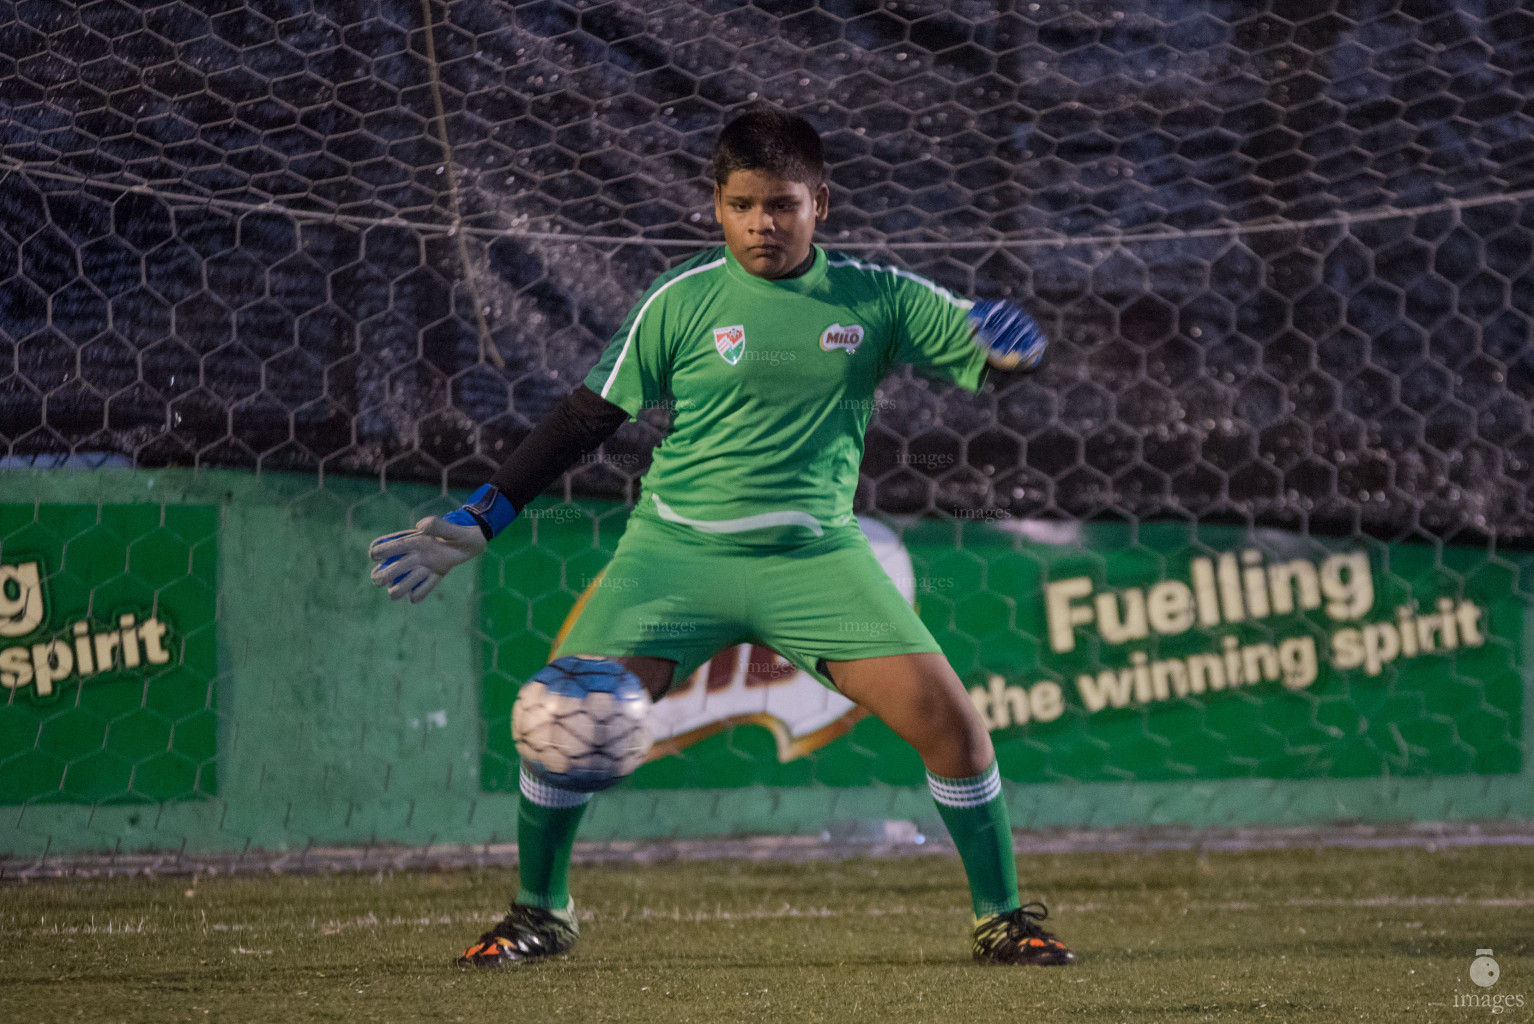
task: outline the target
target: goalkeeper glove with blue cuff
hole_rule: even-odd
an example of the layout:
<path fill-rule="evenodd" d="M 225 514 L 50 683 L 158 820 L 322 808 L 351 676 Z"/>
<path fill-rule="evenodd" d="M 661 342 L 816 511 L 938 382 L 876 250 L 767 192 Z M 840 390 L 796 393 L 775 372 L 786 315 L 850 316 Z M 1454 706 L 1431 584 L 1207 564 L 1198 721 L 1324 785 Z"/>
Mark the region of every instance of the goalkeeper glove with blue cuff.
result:
<path fill-rule="evenodd" d="M 488 542 L 505 529 L 517 517 L 517 512 L 510 502 L 492 484 L 484 484 L 472 494 L 467 504 L 443 517 L 446 522 L 462 525 L 477 525 Z"/>
<path fill-rule="evenodd" d="M 419 521 L 414 529 L 382 536 L 372 542 L 369 553 L 375 565 L 370 576 L 375 584 L 386 589 L 393 600 L 407 598 L 418 604 L 435 588 L 448 571 L 483 553 L 489 541 L 516 518 L 517 512 L 510 502 L 488 483 L 473 494 L 468 504 L 441 517 L 427 517 Z"/>
<path fill-rule="evenodd" d="M 989 362 L 1000 369 L 1027 371 L 1035 370 L 1042 363 L 1048 342 L 1040 327 L 1028 313 L 1019 307 L 1001 300 L 983 300 L 975 302 L 967 316 L 975 332 L 975 341 L 986 351 Z"/>

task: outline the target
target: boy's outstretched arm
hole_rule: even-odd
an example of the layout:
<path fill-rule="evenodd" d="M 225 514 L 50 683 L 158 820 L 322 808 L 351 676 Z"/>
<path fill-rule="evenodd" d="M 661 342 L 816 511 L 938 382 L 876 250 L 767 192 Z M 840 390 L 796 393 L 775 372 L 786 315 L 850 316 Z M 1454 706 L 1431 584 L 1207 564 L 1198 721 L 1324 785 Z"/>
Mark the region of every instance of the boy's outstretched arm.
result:
<path fill-rule="evenodd" d="M 393 601 L 408 597 L 415 604 L 427 596 L 449 570 L 483 553 L 489 541 L 512 523 L 523 509 L 583 456 L 606 440 L 630 417 L 626 411 L 582 385 L 576 388 L 513 450 L 489 482 L 477 489 L 465 505 L 440 517 L 425 517 L 412 529 L 376 538 L 368 551 L 375 565 L 370 576 L 375 584 L 386 589 Z"/>

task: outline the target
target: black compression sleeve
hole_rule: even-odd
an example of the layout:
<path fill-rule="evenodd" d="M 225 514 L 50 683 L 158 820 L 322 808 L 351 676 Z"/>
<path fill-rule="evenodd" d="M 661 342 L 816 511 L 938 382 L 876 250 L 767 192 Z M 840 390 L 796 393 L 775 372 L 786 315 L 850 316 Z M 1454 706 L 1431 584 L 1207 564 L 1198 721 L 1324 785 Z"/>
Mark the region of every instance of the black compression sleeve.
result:
<path fill-rule="evenodd" d="M 611 436 L 630 417 L 626 411 L 582 385 L 573 391 L 538 424 L 506 459 L 490 481 L 519 512 L 581 458 Z"/>

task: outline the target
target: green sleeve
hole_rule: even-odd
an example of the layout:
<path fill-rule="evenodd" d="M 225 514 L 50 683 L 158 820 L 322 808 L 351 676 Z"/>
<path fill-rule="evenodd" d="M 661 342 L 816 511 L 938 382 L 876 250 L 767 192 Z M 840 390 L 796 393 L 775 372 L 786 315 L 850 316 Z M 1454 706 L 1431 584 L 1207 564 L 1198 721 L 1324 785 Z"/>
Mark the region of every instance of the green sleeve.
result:
<path fill-rule="evenodd" d="M 665 388 L 662 349 L 655 330 L 644 331 L 643 316 L 662 282 L 658 279 L 631 309 L 599 359 L 584 379 L 585 386 L 609 402 L 622 407 L 634 420 L 645 406 L 658 403 Z"/>
<path fill-rule="evenodd" d="M 716 256 L 713 249 L 693 257 L 656 278 L 631 309 L 599 359 L 584 379 L 584 385 L 603 398 L 627 411 L 631 419 L 636 418 L 642 409 L 661 404 L 668 393 L 670 376 L 670 348 L 660 326 L 662 319 L 655 305 L 668 284 L 686 272 Z"/>
<path fill-rule="evenodd" d="M 970 391 L 978 391 L 983 381 L 987 364 L 984 350 L 974 341 L 968 317 L 972 303 L 917 275 L 901 272 L 894 277 L 894 361 L 898 364 L 909 364 L 923 375 L 943 382 L 956 384 Z"/>

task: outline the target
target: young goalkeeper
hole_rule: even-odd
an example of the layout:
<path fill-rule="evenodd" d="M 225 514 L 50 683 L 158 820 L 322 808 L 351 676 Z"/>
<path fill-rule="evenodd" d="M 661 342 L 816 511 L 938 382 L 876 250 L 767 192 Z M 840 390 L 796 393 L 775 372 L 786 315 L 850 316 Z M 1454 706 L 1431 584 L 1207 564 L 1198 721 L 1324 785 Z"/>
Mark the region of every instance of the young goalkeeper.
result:
<path fill-rule="evenodd" d="M 620 660 L 639 677 L 656 700 L 722 649 L 746 642 L 766 645 L 877 716 L 920 753 L 934 800 L 966 867 L 974 910 L 973 957 L 985 963 L 1064 965 L 1075 957 L 1039 924 L 1048 914 L 1041 904 L 1020 905 L 1009 820 L 989 732 L 932 636 L 880 566 L 853 515 L 853 500 L 875 386 L 902 363 L 974 392 L 988 368 L 1032 370 L 1042 358 L 1046 340 L 1027 313 L 1003 302 L 969 302 L 914 274 L 819 249 L 812 235 L 829 210 L 821 141 L 808 121 L 778 111 L 740 115 L 722 130 L 713 159 L 715 213 L 726 241 L 661 275 L 642 296 L 582 385 L 537 426 L 465 507 L 373 542 L 374 580 L 396 599 L 421 600 L 451 568 L 473 558 L 557 477 L 649 404 L 663 403 L 675 412 L 606 574 L 637 583 L 596 589 L 554 655 L 587 654 Z M 458 958 L 461 965 L 500 966 L 565 952 L 578 936 L 566 871 L 587 794 L 558 789 L 523 772 L 518 827 L 521 885 L 508 916 Z"/>

